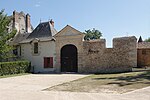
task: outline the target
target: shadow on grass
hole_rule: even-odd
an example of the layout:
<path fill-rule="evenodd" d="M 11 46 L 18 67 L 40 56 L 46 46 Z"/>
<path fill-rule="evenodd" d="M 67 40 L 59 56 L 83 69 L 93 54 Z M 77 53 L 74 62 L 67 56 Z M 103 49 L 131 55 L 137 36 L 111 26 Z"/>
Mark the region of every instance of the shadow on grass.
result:
<path fill-rule="evenodd" d="M 114 84 L 120 86 L 120 87 L 130 85 L 134 85 L 132 84 L 137 85 L 135 84 L 149 85 L 150 83 L 150 71 L 146 71 L 146 72 L 140 74 L 127 76 L 119 76 L 117 77 L 118 76 L 114 77 L 109 76 L 111 77 L 101 78 L 92 78 L 95 80 L 102 80 L 107 81 L 108 80 L 112 80 L 112 82 L 108 82 L 107 85 Z"/>

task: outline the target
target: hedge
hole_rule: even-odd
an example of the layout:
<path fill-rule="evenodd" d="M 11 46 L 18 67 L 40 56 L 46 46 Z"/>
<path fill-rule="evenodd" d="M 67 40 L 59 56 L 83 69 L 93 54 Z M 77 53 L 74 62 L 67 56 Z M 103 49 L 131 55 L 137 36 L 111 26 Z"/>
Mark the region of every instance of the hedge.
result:
<path fill-rule="evenodd" d="M 28 61 L 14 61 L 12 62 L 0 62 L 0 76 L 14 74 L 25 73 L 29 72 L 30 68 L 30 62 Z"/>

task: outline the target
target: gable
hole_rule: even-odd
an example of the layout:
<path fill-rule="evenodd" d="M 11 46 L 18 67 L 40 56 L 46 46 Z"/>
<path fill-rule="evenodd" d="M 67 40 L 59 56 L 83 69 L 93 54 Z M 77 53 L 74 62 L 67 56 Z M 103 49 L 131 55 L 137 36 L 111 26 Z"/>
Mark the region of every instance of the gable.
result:
<path fill-rule="evenodd" d="M 73 36 L 80 35 L 84 36 L 84 34 L 72 27 L 68 25 L 61 30 L 55 35 L 56 37 L 63 36 Z"/>

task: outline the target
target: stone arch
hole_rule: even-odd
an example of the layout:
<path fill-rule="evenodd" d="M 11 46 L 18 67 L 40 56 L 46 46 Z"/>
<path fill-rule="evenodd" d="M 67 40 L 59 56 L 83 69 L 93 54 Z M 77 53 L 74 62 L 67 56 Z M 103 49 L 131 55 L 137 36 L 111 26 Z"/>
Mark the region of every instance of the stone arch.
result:
<path fill-rule="evenodd" d="M 64 45 L 61 49 L 61 55 L 60 53 L 61 57 L 61 72 L 78 72 L 78 51 L 76 46 L 72 44 L 66 44 L 68 45 Z"/>

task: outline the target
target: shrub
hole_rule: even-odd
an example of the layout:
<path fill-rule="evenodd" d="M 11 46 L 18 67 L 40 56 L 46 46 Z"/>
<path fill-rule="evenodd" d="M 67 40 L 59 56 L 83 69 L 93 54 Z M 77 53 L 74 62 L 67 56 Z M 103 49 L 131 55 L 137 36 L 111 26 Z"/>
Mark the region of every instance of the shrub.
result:
<path fill-rule="evenodd" d="M 4 75 L 17 74 L 22 73 L 26 73 L 30 71 L 30 62 L 28 61 L 15 61 L 11 62 L 0 62 L 0 76 Z"/>

